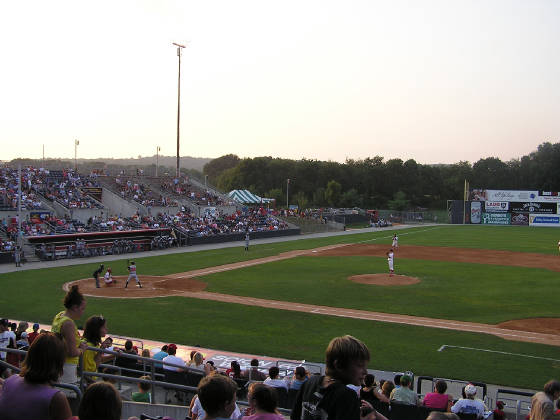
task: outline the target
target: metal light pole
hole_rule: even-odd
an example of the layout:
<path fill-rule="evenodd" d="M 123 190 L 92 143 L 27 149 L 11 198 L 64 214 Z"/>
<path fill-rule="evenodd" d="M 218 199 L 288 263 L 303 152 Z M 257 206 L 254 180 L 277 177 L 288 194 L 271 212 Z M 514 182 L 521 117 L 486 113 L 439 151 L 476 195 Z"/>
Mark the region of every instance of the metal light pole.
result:
<path fill-rule="evenodd" d="M 287 181 L 287 185 L 286 198 L 286 204 L 287 202 L 286 206 L 288 211 L 289 209 L 289 188 L 290 180 L 288 177 Z"/>
<path fill-rule="evenodd" d="M 205 188 L 207 191 L 207 182 L 208 176 L 206 173 L 205 178 Z"/>
<path fill-rule="evenodd" d="M 158 177 L 159 160 L 159 151 L 161 150 L 159 146 L 157 146 L 156 151 L 156 177 Z"/>
<path fill-rule="evenodd" d="M 180 174 L 180 98 L 181 64 L 181 50 L 186 47 L 177 43 L 172 43 L 177 47 L 178 65 L 178 93 L 177 116 L 177 154 L 176 173 L 176 177 L 179 178 Z"/>
<path fill-rule="evenodd" d="M 79 140 L 75 139 L 75 171 L 77 174 L 77 147 L 79 144 Z"/>

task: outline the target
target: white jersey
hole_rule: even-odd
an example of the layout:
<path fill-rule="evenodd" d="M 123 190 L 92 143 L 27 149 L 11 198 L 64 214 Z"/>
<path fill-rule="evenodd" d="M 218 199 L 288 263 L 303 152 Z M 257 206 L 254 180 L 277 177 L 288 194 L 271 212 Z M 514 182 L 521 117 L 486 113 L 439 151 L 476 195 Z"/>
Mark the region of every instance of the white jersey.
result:
<path fill-rule="evenodd" d="M 130 274 L 136 274 L 136 266 L 134 265 L 130 265 L 128 268 Z"/>
<path fill-rule="evenodd" d="M 388 252 L 387 257 L 388 255 L 387 261 L 388 259 L 389 270 L 392 272 L 394 269 L 394 254 L 391 250 L 391 252 Z"/>
<path fill-rule="evenodd" d="M 393 238 L 392 245 L 393 247 L 397 247 L 398 245 L 398 236 L 394 236 Z"/>
<path fill-rule="evenodd" d="M 104 276 L 104 280 L 106 284 L 109 284 L 113 282 L 112 275 L 109 271 L 107 271 Z"/>

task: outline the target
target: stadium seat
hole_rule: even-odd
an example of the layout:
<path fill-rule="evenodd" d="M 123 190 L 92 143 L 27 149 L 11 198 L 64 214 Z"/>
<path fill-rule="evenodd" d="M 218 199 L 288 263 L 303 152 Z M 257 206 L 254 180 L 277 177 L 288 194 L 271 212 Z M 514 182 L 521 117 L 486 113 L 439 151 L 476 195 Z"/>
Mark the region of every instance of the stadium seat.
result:
<path fill-rule="evenodd" d="M 381 414 L 388 418 L 389 417 L 389 413 L 390 407 L 389 403 L 384 402 L 377 400 L 375 401 L 371 401 L 371 403 L 374 409 Z"/>
<path fill-rule="evenodd" d="M 278 407 L 283 408 L 292 408 L 287 406 L 288 393 L 287 389 L 282 387 L 276 387 L 274 388 L 277 394 L 278 400 Z"/>
<path fill-rule="evenodd" d="M 293 409 L 293 407 L 295 403 L 297 395 L 299 391 L 298 389 L 290 389 L 287 395 L 286 408 Z"/>
<path fill-rule="evenodd" d="M 425 407 L 415 406 L 416 405 L 400 404 L 395 402 L 391 402 L 389 416 L 389 420 L 400 420 L 421 419 L 425 419 L 427 416 Z"/>

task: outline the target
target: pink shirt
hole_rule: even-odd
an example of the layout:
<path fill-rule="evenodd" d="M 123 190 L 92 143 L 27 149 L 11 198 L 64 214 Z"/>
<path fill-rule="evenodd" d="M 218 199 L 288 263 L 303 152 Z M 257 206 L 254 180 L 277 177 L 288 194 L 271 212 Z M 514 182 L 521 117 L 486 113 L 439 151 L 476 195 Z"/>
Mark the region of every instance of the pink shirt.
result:
<path fill-rule="evenodd" d="M 430 408 L 439 409 L 447 409 L 449 398 L 448 394 L 442 394 L 435 392 L 426 394 L 424 398 L 423 405 Z"/>

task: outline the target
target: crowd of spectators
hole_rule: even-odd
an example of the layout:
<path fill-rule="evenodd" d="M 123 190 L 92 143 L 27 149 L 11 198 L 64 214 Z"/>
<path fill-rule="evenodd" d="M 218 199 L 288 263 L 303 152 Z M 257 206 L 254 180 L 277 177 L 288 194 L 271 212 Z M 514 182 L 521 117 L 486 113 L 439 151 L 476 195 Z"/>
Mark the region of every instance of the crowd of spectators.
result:
<path fill-rule="evenodd" d="M 239 420 L 282 420 L 279 407 L 291 409 L 290 419 L 295 420 L 313 418 L 336 419 L 384 420 L 391 415 L 382 412 L 382 404 L 426 407 L 427 419 L 486 419 L 491 412 L 496 420 L 505 419 L 504 403 L 498 400 L 493 413 L 477 395 L 477 386 L 467 382 L 457 397 L 448 394 L 445 380 L 436 380 L 433 391 L 421 396 L 412 389 L 413 373 L 398 374 L 391 380 L 376 382 L 375 377 L 367 372 L 370 353 L 366 344 L 349 335 L 333 338 L 325 352 L 325 375 L 310 374 L 303 366 L 296 367 L 292 374 L 281 377 L 279 367 L 269 367 L 267 376 L 259 366 L 259 360 L 253 359 L 249 368 L 243 371 L 235 360 L 227 370 L 217 369 L 212 361 L 204 361 L 203 353 L 193 350 L 188 361 L 177 356 L 177 345 L 172 343 L 153 350 L 143 349 L 141 356 L 154 359 L 157 368 L 172 372 L 193 371 L 201 373 L 196 393 L 190 402 L 188 415 L 194 420 L 220 418 Z M 0 410 L 4 418 L 53 418 L 70 419 L 71 411 L 66 392 L 62 392 L 52 385 L 57 382 L 79 385 L 77 366 L 79 358 L 83 358 L 84 371 L 97 373 L 100 363 L 112 361 L 119 366 L 141 380 L 128 399 L 139 402 L 152 402 L 151 376 L 146 374 L 145 361 L 133 359 L 140 353 L 131 340 L 126 341 L 123 348 L 118 349 L 110 338 L 103 339 L 108 332 L 106 320 L 101 316 L 93 315 L 88 318 L 82 337 L 72 321 L 82 316 L 86 307 L 85 298 L 74 285 L 64 299 L 65 309 L 54 317 L 52 329 L 55 334 L 39 329 L 39 324 L 34 324 L 32 333 L 27 322 L 11 323 L 6 319 L 0 319 L 0 347 L 29 349 L 25 358 L 8 352 L 0 353 L 0 358 L 23 370 L 21 375 L 12 375 L 11 369 L 0 368 Z M 110 378 L 89 376 L 78 409 L 78 419 L 119 419 L 122 411 L 122 397 Z M 544 389 L 533 396 L 528 420 L 560 419 L 560 410 L 553 404 L 560 396 L 560 381 L 553 380 L 544 385 Z M 239 380 L 244 380 L 248 390 L 246 408 L 236 404 L 240 394 Z M 117 357 L 93 352 L 92 348 L 116 351 Z M 294 398 L 287 407 L 281 396 L 293 391 Z M 13 404 L 21 400 L 28 404 Z"/>
<path fill-rule="evenodd" d="M 29 210 L 45 209 L 40 195 L 51 201 L 56 201 L 68 209 L 89 208 L 104 208 L 101 204 L 82 191 L 82 187 L 99 187 L 96 173 L 88 176 L 77 174 L 72 169 L 58 170 L 51 170 L 28 166 L 23 168 L 21 173 L 22 203 L 22 209 Z M 18 177 L 18 170 L 3 166 L 0 170 L 0 196 L 2 200 L 2 205 L 9 208 L 17 209 Z"/>
<path fill-rule="evenodd" d="M 119 175 L 114 180 L 115 185 L 121 198 L 134 201 L 148 207 L 160 206 L 164 207 L 169 206 L 178 206 L 178 202 L 175 200 L 170 200 L 150 188 L 151 187 L 132 178 Z"/>
<path fill-rule="evenodd" d="M 225 200 L 220 196 L 207 189 L 199 189 L 190 182 L 187 176 L 179 178 L 172 178 L 164 179 L 160 186 L 162 190 L 177 197 L 183 198 L 187 198 L 195 204 L 203 206 L 217 206 L 230 205 L 233 203 L 229 200 Z"/>
<path fill-rule="evenodd" d="M 196 216 L 191 213 L 185 212 L 181 212 L 172 217 L 172 221 L 173 225 L 194 236 L 200 237 L 223 234 L 271 231 L 287 229 L 288 225 L 284 222 L 273 216 L 267 209 L 261 207 L 259 208 L 248 209 L 244 212 L 239 210 L 230 215 L 226 215 L 219 212 L 208 212 L 203 216 Z"/>

